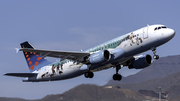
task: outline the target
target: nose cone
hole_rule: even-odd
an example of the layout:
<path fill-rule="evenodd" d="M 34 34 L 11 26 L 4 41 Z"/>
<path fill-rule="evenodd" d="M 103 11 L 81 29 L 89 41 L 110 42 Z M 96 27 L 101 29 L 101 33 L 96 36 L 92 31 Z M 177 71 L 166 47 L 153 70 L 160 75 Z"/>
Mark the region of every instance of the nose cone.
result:
<path fill-rule="evenodd" d="M 165 35 L 167 39 L 167 41 L 171 40 L 175 35 L 175 31 L 172 29 L 167 29 L 165 33 Z"/>
<path fill-rule="evenodd" d="M 168 34 L 169 38 L 171 38 L 172 39 L 175 35 L 175 31 L 173 29 L 169 29 Z"/>

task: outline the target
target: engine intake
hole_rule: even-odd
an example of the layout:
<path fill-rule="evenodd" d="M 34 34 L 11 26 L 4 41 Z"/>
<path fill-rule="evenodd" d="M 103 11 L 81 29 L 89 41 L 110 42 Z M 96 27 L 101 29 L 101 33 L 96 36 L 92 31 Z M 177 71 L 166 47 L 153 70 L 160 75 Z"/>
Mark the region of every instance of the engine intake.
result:
<path fill-rule="evenodd" d="M 130 69 L 134 68 L 137 69 L 142 69 L 147 67 L 151 65 L 152 63 L 152 57 L 149 55 L 145 55 L 147 56 L 141 57 L 139 58 L 134 60 L 128 67 Z"/>
<path fill-rule="evenodd" d="M 89 59 L 89 63 L 94 64 L 101 64 L 110 60 L 111 59 L 111 55 L 109 51 L 107 50 L 103 50 L 101 51 L 100 51 L 94 54 L 90 55 Z"/>

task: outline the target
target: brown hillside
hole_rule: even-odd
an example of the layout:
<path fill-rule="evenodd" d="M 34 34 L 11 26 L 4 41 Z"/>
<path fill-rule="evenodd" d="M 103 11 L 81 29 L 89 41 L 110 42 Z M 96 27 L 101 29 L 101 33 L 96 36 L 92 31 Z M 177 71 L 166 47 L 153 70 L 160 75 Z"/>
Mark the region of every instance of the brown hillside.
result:
<path fill-rule="evenodd" d="M 168 75 L 173 73 L 180 72 L 180 55 L 175 55 L 177 56 L 169 56 L 160 58 L 160 59 L 153 62 L 152 65 L 144 69 L 138 73 L 133 75 L 131 75 L 127 77 L 123 77 L 121 81 L 117 81 L 111 80 L 104 86 L 113 85 L 122 84 L 126 84 L 142 82 L 152 79 L 160 78 Z"/>

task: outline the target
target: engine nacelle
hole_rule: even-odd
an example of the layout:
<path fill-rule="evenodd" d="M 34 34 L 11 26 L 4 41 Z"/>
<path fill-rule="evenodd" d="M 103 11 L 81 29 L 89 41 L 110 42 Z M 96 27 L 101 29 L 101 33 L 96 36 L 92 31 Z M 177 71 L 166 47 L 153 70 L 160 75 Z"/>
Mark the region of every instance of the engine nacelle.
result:
<path fill-rule="evenodd" d="M 93 64 L 101 64 L 106 62 L 110 60 L 111 59 L 111 55 L 109 51 L 107 50 L 104 50 L 100 51 L 94 54 L 90 55 L 89 60 L 90 63 Z"/>
<path fill-rule="evenodd" d="M 128 67 L 130 69 L 134 68 L 137 69 L 142 69 L 147 67 L 151 65 L 152 63 L 152 57 L 149 55 L 145 55 L 147 56 L 141 57 L 139 58 L 134 60 Z"/>

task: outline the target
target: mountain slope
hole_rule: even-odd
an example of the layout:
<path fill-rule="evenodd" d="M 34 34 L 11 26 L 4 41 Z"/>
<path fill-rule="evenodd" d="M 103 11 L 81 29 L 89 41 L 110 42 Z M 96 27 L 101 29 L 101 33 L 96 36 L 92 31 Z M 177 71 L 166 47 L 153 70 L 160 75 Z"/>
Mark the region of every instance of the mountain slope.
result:
<path fill-rule="evenodd" d="M 41 99 L 37 100 L 26 100 L 15 98 L 0 98 L 0 101 L 121 101 L 139 101 L 146 100 L 146 97 L 136 92 L 126 89 L 121 89 L 117 87 L 107 88 L 101 86 L 85 84 L 83 84 L 69 90 L 62 94 L 51 95 L 47 95 L 47 96 Z"/>
<path fill-rule="evenodd" d="M 100 86 L 92 85 L 87 85 L 83 84 L 83 85 L 78 86 L 64 93 L 63 92 L 64 98 L 65 100 L 70 101 L 110 101 L 108 100 L 119 101 L 121 98 L 121 101 L 137 101 L 145 99 L 146 98 L 142 95 L 140 95 L 140 94 L 130 90 L 125 89 L 111 88 L 105 88 Z"/>
<path fill-rule="evenodd" d="M 178 96 L 176 97 L 169 100 L 170 101 L 180 101 L 180 96 Z"/>
<path fill-rule="evenodd" d="M 146 81 L 150 79 L 154 79 L 163 77 L 173 73 L 179 72 L 180 70 L 180 55 L 175 55 L 177 56 L 169 56 L 160 58 L 160 59 L 153 62 L 152 65 L 144 69 L 138 73 L 134 75 L 131 75 L 127 77 L 122 78 L 122 79 L 119 83 L 119 81 L 110 80 L 106 85 L 107 86 L 109 85 L 124 84 L 136 83 Z"/>
<path fill-rule="evenodd" d="M 30 101 L 28 100 L 27 100 L 19 98 L 10 98 L 4 97 L 0 97 L 0 101 Z"/>
<path fill-rule="evenodd" d="M 179 95 L 180 95 L 180 72 L 176 72 L 178 73 L 174 73 L 169 75 L 162 78 L 149 80 L 144 82 L 137 83 L 131 84 L 115 84 L 121 87 L 123 89 L 128 89 L 138 92 L 140 90 L 152 90 L 156 92 L 156 88 L 159 87 L 161 87 L 163 92 L 166 91 L 170 92 L 169 95 L 170 98 L 175 97 Z"/>

